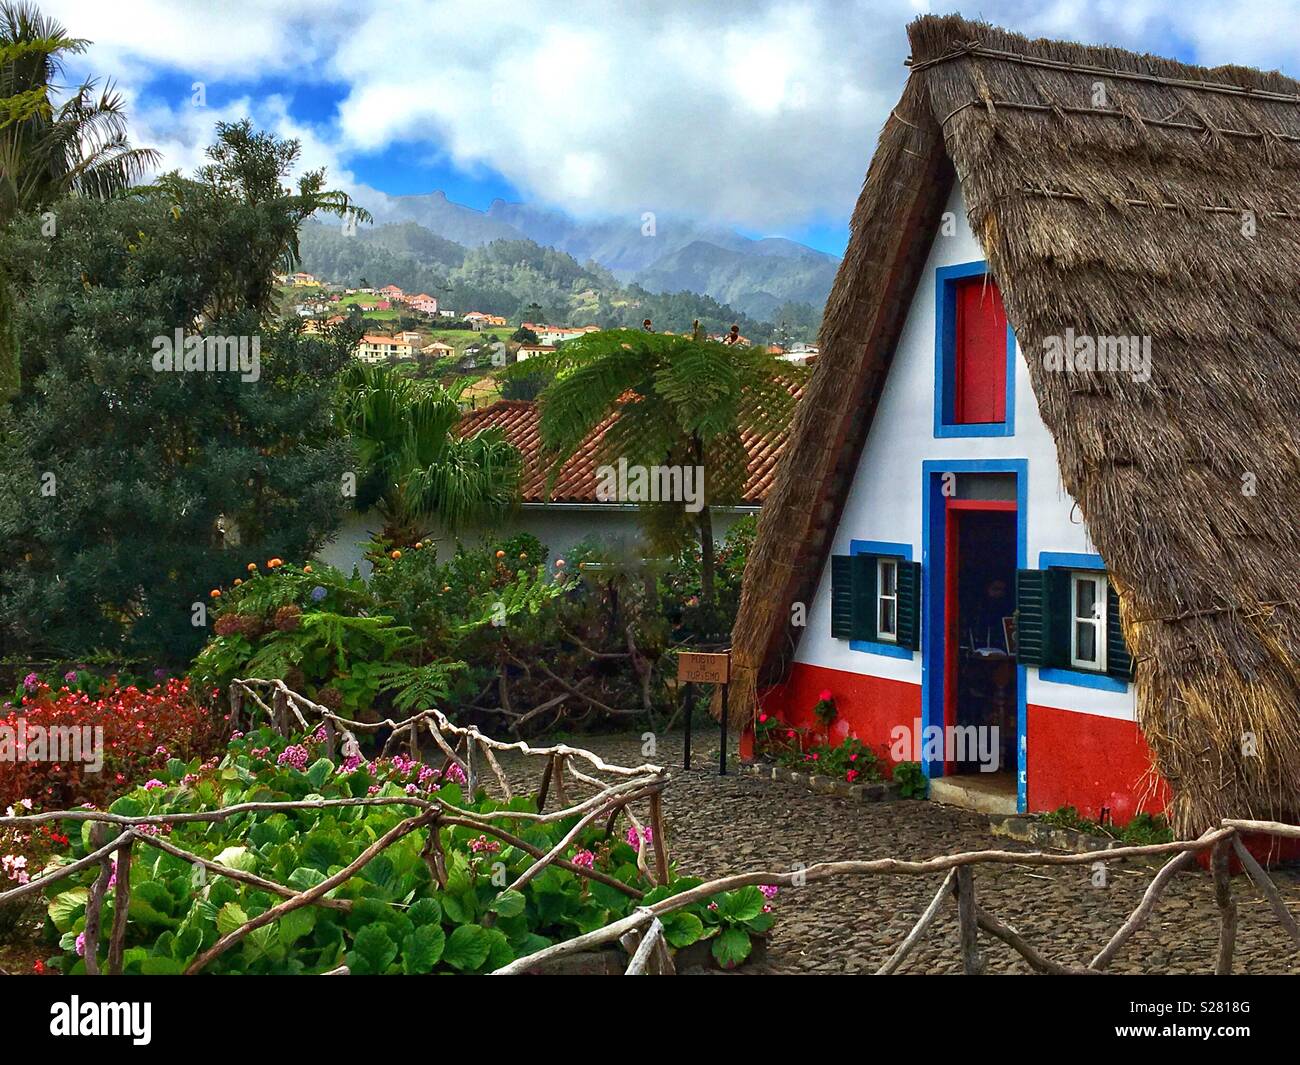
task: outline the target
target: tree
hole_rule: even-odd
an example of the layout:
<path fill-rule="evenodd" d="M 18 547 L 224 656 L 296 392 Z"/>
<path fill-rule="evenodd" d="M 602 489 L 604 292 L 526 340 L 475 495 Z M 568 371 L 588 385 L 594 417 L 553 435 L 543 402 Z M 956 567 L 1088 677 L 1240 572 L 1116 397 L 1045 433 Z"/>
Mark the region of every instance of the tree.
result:
<path fill-rule="evenodd" d="M 615 468 L 621 460 L 654 476 L 657 468 L 677 469 L 683 497 L 645 508 L 651 538 L 665 545 L 693 525 L 700 545 L 702 600 L 711 604 L 714 598 L 714 547 L 710 507 L 738 503 L 747 475 L 748 457 L 742 442 L 742 433 L 772 434 L 787 426 L 795 404 L 789 387 L 805 373 L 757 347 L 729 346 L 698 338 L 647 333 L 636 329 L 593 332 L 567 342 L 559 352 L 532 358 L 507 374 L 555 373 L 555 380 L 541 394 L 540 434 L 555 475 L 594 429 L 617 414 L 603 436 L 601 462 Z M 702 470 L 698 512 L 684 491 L 690 474 Z"/>
<path fill-rule="evenodd" d="M 129 186 L 158 162 L 155 151 L 130 147 L 121 97 L 108 82 L 100 89 L 95 79 L 88 79 L 60 104 L 55 106 L 56 79 L 62 74 L 64 57 L 85 51 L 88 41 L 68 37 L 64 28 L 28 3 L 0 3 L 0 226 L 22 213 L 45 208 L 68 194 L 105 198 Z M 20 386 L 14 298 L 0 261 L 0 401 L 13 395 Z"/>
<path fill-rule="evenodd" d="M 24 298 L 17 315 L 29 385 L 16 399 L 0 432 L 0 621 L 8 651 L 34 656 L 81 657 L 96 651 L 163 664 L 184 662 L 207 634 L 204 606 L 211 590 L 243 575 L 246 562 L 306 558 L 334 534 L 345 510 L 343 473 L 352 467 L 347 444 L 332 428 L 335 375 L 350 357 L 354 335 L 300 335 L 298 324 L 270 325 L 253 306 L 230 304 L 228 281 L 251 264 L 229 262 L 287 223 L 277 203 L 246 204 L 235 190 L 214 188 L 178 213 L 157 197 L 131 197 L 103 203 L 76 198 L 58 202 L 60 224 L 56 237 L 45 237 L 35 216 L 16 221 L 0 242 L 0 252 Z M 160 359 L 180 335 L 224 346 L 243 343 L 247 372 L 194 367 L 177 372 Z"/>
<path fill-rule="evenodd" d="M 365 473 L 365 490 L 358 493 L 358 506 L 374 501 L 384 522 L 382 537 L 390 543 L 407 544 L 419 539 L 435 517 L 451 529 L 507 511 L 517 498 L 521 462 L 517 451 L 495 428 L 463 439 L 454 430 L 460 419 L 459 390 L 412 380 L 391 366 L 352 363 L 342 377 L 338 413 L 339 424 L 354 442 Z"/>
<path fill-rule="evenodd" d="M 215 143 L 205 151 L 210 162 L 199 168 L 195 179 L 184 179 L 177 171 L 165 175 L 139 194 L 164 201 L 174 213 L 182 213 L 200 204 L 205 210 L 224 209 L 211 217 L 216 227 L 208 232 L 221 253 L 213 261 L 211 300 L 204 313 L 216 319 L 238 307 L 250 307 L 262 313 L 270 312 L 275 291 L 274 273 L 293 271 L 299 264 L 299 226 L 318 212 L 369 223 L 371 214 L 351 201 L 346 192 L 325 189 L 325 170 L 308 171 L 297 178 L 296 189 L 281 184 L 296 165 L 302 151 L 298 140 L 281 140 L 275 134 L 255 131 L 249 119 L 233 123 L 217 122 Z M 263 231 L 249 232 L 242 223 L 255 215 L 267 226 Z M 228 242 L 226 227 L 248 242 L 241 247 Z"/>

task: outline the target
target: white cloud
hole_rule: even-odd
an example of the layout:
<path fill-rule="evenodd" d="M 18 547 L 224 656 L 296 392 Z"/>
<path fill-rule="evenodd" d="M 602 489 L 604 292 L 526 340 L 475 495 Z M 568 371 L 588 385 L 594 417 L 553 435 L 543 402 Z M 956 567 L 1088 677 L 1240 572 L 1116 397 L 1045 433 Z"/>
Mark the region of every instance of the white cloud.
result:
<path fill-rule="evenodd" d="M 416 142 L 419 162 L 433 152 L 467 171 L 490 167 L 533 199 L 580 213 L 680 213 L 768 230 L 817 218 L 846 218 L 881 127 L 905 80 L 906 22 L 928 6 L 923 0 L 659 0 L 651 5 L 602 0 L 391 0 L 360 6 L 333 0 L 203 2 L 47 0 L 45 8 L 65 21 L 72 33 L 96 40 L 89 68 L 119 77 L 129 92 L 159 69 L 204 80 L 245 82 L 269 74 L 289 85 L 329 80 L 349 87 L 335 120 L 315 129 L 293 120 L 278 97 L 241 100 L 221 108 L 221 117 L 234 117 L 245 106 L 260 124 L 303 139 L 305 156 L 346 186 L 348 157 Z M 1201 62 L 1299 67 L 1300 39 L 1278 27 L 1293 25 L 1298 0 L 1279 5 L 1197 0 L 1170 8 L 1153 0 L 984 0 L 973 14 L 1031 35 L 1061 36 L 1158 52 L 1179 44 Z M 137 141 L 163 147 L 170 165 L 189 169 L 199 158 L 217 114 L 145 97 L 133 101 Z"/>

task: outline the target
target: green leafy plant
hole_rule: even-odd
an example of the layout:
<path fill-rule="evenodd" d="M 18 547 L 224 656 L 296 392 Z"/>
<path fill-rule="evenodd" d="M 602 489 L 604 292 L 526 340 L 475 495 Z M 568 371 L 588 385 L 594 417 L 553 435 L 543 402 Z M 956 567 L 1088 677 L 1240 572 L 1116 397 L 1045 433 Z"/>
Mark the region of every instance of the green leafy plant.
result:
<path fill-rule="evenodd" d="M 563 939 L 589 932 L 630 914 L 637 904 L 626 892 L 552 864 L 516 891 L 503 888 L 534 862 L 525 850 L 466 826 L 444 826 L 438 831 L 446 864 L 446 885 L 432 881 L 418 832 L 397 841 L 325 896 L 348 908 L 303 907 L 253 932 L 206 967 L 213 973 L 317 974 L 345 964 L 356 974 L 482 973 Z M 535 800 L 525 795 L 506 802 L 464 792 L 463 778 L 401 756 L 367 762 L 354 756 L 339 765 L 324 756 L 322 729 L 291 744 L 265 728 L 237 737 L 217 766 L 171 759 L 152 782 L 114 801 L 110 811 L 126 816 L 177 815 L 250 801 L 425 796 L 471 813 L 535 811 Z M 213 823 L 171 821 L 162 828 L 171 844 L 222 865 L 303 890 L 321 883 L 412 812 L 399 804 L 251 812 Z M 195 873 L 190 861 L 137 845 L 131 870 L 131 898 L 124 972 L 158 974 L 182 972 L 212 944 L 281 900 L 255 884 Z M 665 917 L 670 943 L 678 948 L 709 938 L 720 964 L 736 965 L 749 955 L 749 936 L 766 932 L 774 921 L 759 890 L 743 888 Z M 629 839 L 607 838 L 601 825 L 584 829 L 571 844 L 571 859 L 645 892 L 644 905 L 700 884 L 698 879 L 676 877 L 660 888 L 645 882 Z M 85 907 L 93 870 L 47 888 L 48 934 L 61 950 L 50 966 L 74 974 L 85 972 Z M 537 850 L 550 850 L 576 823 L 576 817 L 551 823 L 505 818 L 499 826 Z M 92 848 L 90 822 L 63 822 L 74 859 Z M 117 892 L 110 889 L 101 937 L 110 929 Z"/>
<path fill-rule="evenodd" d="M 928 795 L 929 787 L 929 782 L 919 762 L 906 761 L 895 764 L 891 778 L 896 787 L 901 798 L 924 798 Z"/>

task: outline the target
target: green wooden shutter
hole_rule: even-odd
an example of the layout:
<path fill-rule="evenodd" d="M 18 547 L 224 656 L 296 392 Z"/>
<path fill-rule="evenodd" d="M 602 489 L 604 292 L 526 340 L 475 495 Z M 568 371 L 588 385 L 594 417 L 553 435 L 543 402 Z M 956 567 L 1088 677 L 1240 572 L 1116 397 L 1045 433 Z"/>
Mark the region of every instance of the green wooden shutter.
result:
<path fill-rule="evenodd" d="M 1017 598 L 1017 659 L 1024 664 L 1043 668 L 1060 666 L 1068 659 L 1070 595 L 1068 570 L 1018 570 L 1016 582 Z"/>
<path fill-rule="evenodd" d="M 877 640 L 877 554 L 858 554 L 852 556 L 853 602 L 852 639 L 872 641 Z"/>
<path fill-rule="evenodd" d="M 1120 611 L 1119 598 L 1108 579 L 1107 586 L 1107 667 L 1106 671 L 1109 676 L 1126 682 L 1132 679 L 1133 671 L 1133 659 L 1124 637 Z"/>
<path fill-rule="evenodd" d="M 921 625 L 921 563 L 899 560 L 897 589 L 898 595 L 897 617 L 898 639 L 899 646 L 915 651 L 919 649 Z"/>
<path fill-rule="evenodd" d="M 831 636 L 837 639 L 851 639 L 853 634 L 854 602 L 852 574 L 853 570 L 853 557 L 845 555 L 834 555 L 831 559 Z"/>

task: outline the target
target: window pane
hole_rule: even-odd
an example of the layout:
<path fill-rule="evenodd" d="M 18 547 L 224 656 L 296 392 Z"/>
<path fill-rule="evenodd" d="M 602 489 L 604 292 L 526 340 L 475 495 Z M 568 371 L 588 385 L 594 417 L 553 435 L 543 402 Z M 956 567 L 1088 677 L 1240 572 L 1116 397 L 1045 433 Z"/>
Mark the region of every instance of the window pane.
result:
<path fill-rule="evenodd" d="M 896 601 L 892 599 L 882 599 L 880 603 L 880 622 L 878 627 L 880 635 L 894 635 L 896 631 Z"/>
<path fill-rule="evenodd" d="M 897 571 L 897 563 L 881 561 L 880 566 L 880 595 L 885 596 L 892 596 L 896 594 Z"/>
<path fill-rule="evenodd" d="M 1079 660 L 1093 662 L 1097 661 L 1097 630 L 1095 624 L 1089 621 L 1076 621 L 1076 643 L 1077 649 L 1076 656 Z"/>
<path fill-rule="evenodd" d="M 1076 618 L 1082 619 L 1086 618 L 1090 620 L 1096 618 L 1096 583 L 1090 578 L 1076 578 Z"/>

